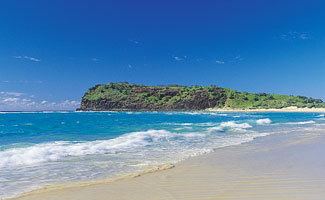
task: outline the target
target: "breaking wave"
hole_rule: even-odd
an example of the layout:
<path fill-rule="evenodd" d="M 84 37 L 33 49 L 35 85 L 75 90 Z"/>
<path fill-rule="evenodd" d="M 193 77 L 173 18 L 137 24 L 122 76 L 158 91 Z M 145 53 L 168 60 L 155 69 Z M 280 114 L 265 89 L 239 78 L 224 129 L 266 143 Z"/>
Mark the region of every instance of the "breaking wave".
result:
<path fill-rule="evenodd" d="M 229 121 L 227 122 L 222 122 L 219 126 L 208 128 L 208 131 L 212 132 L 214 131 L 218 131 L 222 132 L 227 131 L 241 132 L 245 132 L 247 128 L 248 129 L 253 127 L 250 124 L 246 123 L 237 123 L 234 121 Z"/>
<path fill-rule="evenodd" d="M 260 119 L 256 120 L 256 123 L 259 125 L 265 125 L 273 123 L 271 122 L 273 121 L 268 118 L 264 118 L 266 119 Z"/>
<path fill-rule="evenodd" d="M 164 130 L 150 130 L 146 131 L 129 133 L 113 139 L 107 140 L 102 140 L 87 142 L 69 142 L 61 141 L 39 144 L 28 147 L 8 149 L 4 151 L 0 151 L 0 169 L 4 167 L 9 167 L 23 165 L 31 165 L 51 161 L 58 161 L 67 157 L 90 155 L 115 153 L 118 151 L 132 151 L 132 149 L 139 147 L 144 147 L 153 143 L 165 140 L 169 140 L 174 138 L 199 137 L 202 135 L 198 134 L 191 134 L 193 133 L 181 134 L 174 133 Z"/>
<path fill-rule="evenodd" d="M 314 124 L 325 125 L 322 121 L 325 117 L 321 113 L 300 115 L 301 114 L 234 113 L 170 112 L 166 113 L 156 112 L 101 112 L 81 114 L 77 112 L 66 115 L 59 113 L 51 116 L 43 113 L 37 113 L 23 117 L 15 115 L 11 116 L 1 115 L 3 120 L 0 125 L 1 142 L 0 149 L 0 199 L 14 196 L 23 192 L 49 184 L 71 181 L 81 181 L 94 180 L 106 177 L 113 177 L 120 174 L 131 173 L 142 170 L 148 167 L 169 163 L 174 164 L 189 157 L 203 154 L 223 147 L 237 145 L 251 141 L 258 137 L 266 136 L 274 133 L 291 132 L 308 128 L 312 130 L 324 127 L 315 127 Z M 20 134 L 19 129 L 25 131 Z M 55 120 L 47 120 L 51 117 Z M 65 125 L 59 124 L 65 121 Z"/>
<path fill-rule="evenodd" d="M 311 124 L 315 124 L 316 122 L 312 120 L 308 121 L 304 121 L 298 122 L 288 122 L 284 124 L 293 125 L 302 125 Z"/>

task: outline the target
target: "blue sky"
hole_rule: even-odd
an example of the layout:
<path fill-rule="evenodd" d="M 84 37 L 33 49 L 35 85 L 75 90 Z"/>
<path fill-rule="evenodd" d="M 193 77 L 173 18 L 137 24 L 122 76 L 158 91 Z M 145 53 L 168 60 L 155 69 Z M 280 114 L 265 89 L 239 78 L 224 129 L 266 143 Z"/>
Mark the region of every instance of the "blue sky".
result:
<path fill-rule="evenodd" d="M 87 88 L 99 83 L 122 81 L 155 85 L 167 84 L 202 85 L 218 85 L 244 91 L 305 95 L 325 99 L 325 1 L 299 1 L 295 0 L 269 1 L 256 0 L 164 1 L 140 1 L 58 0 L 54 1 L 34 0 L 27 1 L 5 0 L 0 2 L 0 110 L 74 109 Z"/>

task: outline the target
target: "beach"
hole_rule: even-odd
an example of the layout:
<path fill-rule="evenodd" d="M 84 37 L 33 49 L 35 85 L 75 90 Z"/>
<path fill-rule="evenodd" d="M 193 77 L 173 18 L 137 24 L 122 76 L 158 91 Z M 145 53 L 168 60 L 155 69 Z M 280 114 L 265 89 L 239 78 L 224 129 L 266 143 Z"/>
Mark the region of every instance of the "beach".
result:
<path fill-rule="evenodd" d="M 155 170 L 141 175 L 126 177 L 113 181 L 102 181 L 85 184 L 45 188 L 23 195 L 15 200 L 54 200 L 58 199 L 99 200 L 110 199 L 114 200 L 145 199 L 151 200 L 180 199 L 239 199 L 250 200 L 255 199 L 300 200 L 320 200 L 325 198 L 325 159 L 324 155 L 325 151 L 325 132 L 321 129 L 315 129 L 308 131 L 298 131 L 286 134 L 276 134 L 259 138 L 251 142 L 239 145 L 216 149 L 211 153 L 191 158 L 179 163 L 174 167 L 166 167 L 169 169 Z"/>
<path fill-rule="evenodd" d="M 260 108 L 256 109 L 243 109 L 225 108 L 210 108 L 206 109 L 206 111 L 213 112 L 251 112 L 261 113 L 265 112 L 284 113 L 323 113 L 325 112 L 325 108 L 299 108 L 295 106 L 290 106 L 292 107 L 288 107 L 276 109 L 277 108 L 263 109 Z"/>
<path fill-rule="evenodd" d="M 225 1 L 99 1 L 93 0 L 71 1 L 23 1 L 1 1 L 0 15 L 0 200 L 325 200 L 325 58 L 325 1 Z"/>

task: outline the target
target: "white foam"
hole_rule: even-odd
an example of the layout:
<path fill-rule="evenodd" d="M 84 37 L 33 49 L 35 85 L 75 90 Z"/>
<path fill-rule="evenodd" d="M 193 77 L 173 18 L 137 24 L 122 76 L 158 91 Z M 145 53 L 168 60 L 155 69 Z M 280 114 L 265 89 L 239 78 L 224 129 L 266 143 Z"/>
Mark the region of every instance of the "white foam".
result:
<path fill-rule="evenodd" d="M 22 125 L 26 126 L 32 126 L 34 124 L 32 123 L 26 123 Z"/>
<path fill-rule="evenodd" d="M 183 127 L 175 128 L 174 130 L 178 131 L 183 130 L 192 130 L 193 128 L 189 126 L 187 126 Z"/>
<path fill-rule="evenodd" d="M 270 124 L 273 122 L 268 118 L 264 118 L 266 119 L 260 119 L 256 120 L 256 123 L 260 125 L 265 125 Z"/>
<path fill-rule="evenodd" d="M 315 124 L 316 122 L 312 120 L 308 121 L 304 121 L 298 122 L 290 122 L 284 124 L 295 125 L 302 125 L 311 124 Z"/>
<path fill-rule="evenodd" d="M 138 132 L 134 132 L 127 134 L 121 136 L 113 139 L 107 140 L 101 140 L 89 142 L 70 142 L 60 141 L 56 142 L 39 144 L 28 147 L 22 148 L 17 148 L 9 149 L 0 152 L 0 169 L 4 167 L 9 167 L 23 165 L 32 165 L 45 162 L 53 161 L 57 161 L 68 157 L 89 155 L 113 153 L 134 148 L 141 146 L 142 147 L 147 145 L 153 142 L 163 139 L 167 140 L 173 137 L 198 137 L 202 135 L 198 134 L 192 134 L 194 133 L 182 134 L 172 133 L 168 131 L 164 130 L 147 130 L 149 131 Z"/>
<path fill-rule="evenodd" d="M 214 126 L 218 124 L 219 123 L 213 122 L 207 122 L 203 123 L 160 123 L 164 125 L 180 126 L 198 126 L 202 127 L 207 126 Z"/>
<path fill-rule="evenodd" d="M 219 116 L 228 116 L 228 114 L 224 113 L 208 112 L 203 112 L 205 111 L 199 112 L 187 112 L 183 111 L 185 112 L 163 112 L 164 114 L 169 115 L 204 115 Z"/>
<path fill-rule="evenodd" d="M 170 123 L 157 123 L 172 126 L 167 126 L 170 131 L 164 130 L 152 130 L 128 133 L 113 139 L 81 142 L 81 141 L 70 142 L 66 141 L 58 141 L 49 143 L 37 144 L 27 147 L 29 144 L 9 146 L 0 150 L 0 198 L 7 197 L 45 185 L 65 181 L 92 180 L 104 177 L 114 176 L 121 173 L 133 172 L 145 167 L 158 165 L 168 163 L 176 163 L 189 157 L 199 155 L 210 152 L 214 149 L 228 146 L 237 145 L 254 140 L 254 138 L 265 136 L 274 133 L 280 133 L 283 128 L 288 128 L 290 131 L 303 130 L 307 127 L 315 128 L 317 126 L 282 126 L 283 124 L 272 123 L 275 125 L 260 127 L 255 124 L 268 124 L 267 115 L 250 116 L 245 114 L 229 114 L 233 121 L 223 122 L 213 121 L 219 117 L 209 116 L 208 121 L 177 121 Z M 237 122 L 236 117 L 251 117 L 245 121 L 241 120 Z M 303 122 L 290 122 L 294 124 L 301 124 L 316 123 L 309 121 Z M 67 125 L 80 122 L 75 120 L 71 122 L 66 121 Z M 325 118 L 317 118 L 315 114 L 315 121 L 318 122 Z M 187 114 L 209 114 L 207 113 L 184 113 Z M 173 114 L 185 114 L 183 113 L 170 113 Z M 106 112 L 108 115 L 114 112 Z M 257 129 L 253 129 L 253 124 Z"/>
<path fill-rule="evenodd" d="M 212 113 L 207 113 L 205 114 L 216 116 L 228 116 L 228 114 L 222 113 L 216 113 L 210 112 Z"/>
<path fill-rule="evenodd" d="M 186 126 L 192 126 L 194 124 L 192 123 L 179 123 L 179 125 Z"/>
<path fill-rule="evenodd" d="M 86 180 L 99 178 L 105 176 L 113 176 L 117 174 L 139 169 L 143 167 L 168 163 L 176 163 L 189 157 L 200 155 L 210 152 L 214 149 L 228 146 L 237 145 L 254 140 L 254 138 L 268 135 L 272 133 L 262 133 L 245 130 L 253 127 L 249 124 L 232 121 L 220 123 L 218 127 L 207 127 L 199 132 L 176 133 L 165 130 L 152 130 L 128 133 L 114 139 L 88 142 L 71 142 L 61 141 L 39 144 L 23 148 L 13 148 L 0 151 L 0 178 L 3 171 L 10 174 L 6 176 L 10 181 L 15 180 L 13 185 L 5 189 L 0 189 L 0 199 L 2 197 L 1 192 L 5 191 L 6 197 L 26 191 L 48 184 L 71 180 L 75 181 L 77 176 Z M 215 134 L 209 131 L 228 131 L 241 132 L 238 134 L 224 134 L 226 135 Z M 17 180 L 28 180 L 25 188 L 21 186 Z M 42 174 L 38 177 L 39 170 L 46 172 Z M 56 173 L 60 175 L 50 176 Z M 188 128 L 192 126 L 182 126 Z M 71 166 L 71 162 L 76 163 Z M 34 171 L 30 169 L 39 169 Z"/>
<path fill-rule="evenodd" d="M 229 130 L 236 132 L 243 132 L 247 129 L 253 127 L 250 124 L 246 123 L 237 123 L 233 121 L 229 121 L 227 122 L 222 122 L 219 126 L 215 127 L 208 128 L 207 130 L 210 132 L 217 131 L 221 131 L 221 132 Z"/>

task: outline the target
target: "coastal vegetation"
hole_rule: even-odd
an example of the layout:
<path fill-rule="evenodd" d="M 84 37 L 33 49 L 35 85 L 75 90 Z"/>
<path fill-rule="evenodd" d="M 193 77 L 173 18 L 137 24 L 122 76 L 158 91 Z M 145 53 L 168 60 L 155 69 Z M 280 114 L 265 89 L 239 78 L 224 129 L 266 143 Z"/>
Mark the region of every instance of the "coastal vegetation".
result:
<path fill-rule="evenodd" d="M 89 89 L 82 98 L 81 106 L 79 110 L 96 110 L 100 111 L 109 110 L 167 110 L 201 110 L 209 108 L 234 109 L 279 109 L 288 107 L 309 108 L 325 108 L 325 103 L 320 99 L 316 99 L 302 96 L 282 95 L 276 94 L 256 93 L 240 92 L 235 90 L 213 86 L 182 86 L 178 85 L 156 86 L 148 86 L 136 84 L 132 84 L 125 82 L 119 83 L 112 83 L 97 85 Z"/>

